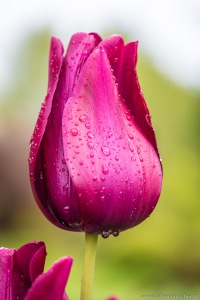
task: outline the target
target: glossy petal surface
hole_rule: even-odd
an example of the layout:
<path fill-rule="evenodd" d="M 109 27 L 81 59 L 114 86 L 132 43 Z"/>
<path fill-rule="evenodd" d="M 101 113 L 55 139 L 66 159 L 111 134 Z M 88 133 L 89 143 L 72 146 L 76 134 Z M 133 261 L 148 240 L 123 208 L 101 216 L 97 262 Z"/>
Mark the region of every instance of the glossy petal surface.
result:
<path fill-rule="evenodd" d="M 76 87 L 74 91 L 74 96 L 69 99 L 66 104 L 63 116 L 63 140 L 65 157 L 70 174 L 79 194 L 79 202 L 81 213 L 81 220 L 84 230 L 93 233 L 100 233 L 103 231 L 109 231 L 113 233 L 124 230 L 137 224 L 143 220 L 153 209 L 157 201 L 160 190 L 159 186 L 161 182 L 160 173 L 160 163 L 153 147 L 143 134 L 131 115 L 126 106 L 120 98 L 107 56 L 102 45 L 91 54 L 83 68 Z M 151 191 L 149 191 L 145 182 L 146 177 L 151 172 Z M 73 118 L 69 122 L 68 115 L 69 110 Z M 80 148 L 80 153 L 76 152 L 76 148 Z M 76 128 L 76 134 L 73 133 Z"/>
<path fill-rule="evenodd" d="M 71 39 L 65 56 L 63 56 L 63 48 L 61 43 L 57 38 L 52 39 L 49 62 L 49 79 L 47 96 L 41 110 L 31 142 L 30 162 L 30 173 L 32 188 L 38 205 L 49 220 L 56 225 L 64 229 L 75 231 L 86 231 L 90 233 L 101 233 L 105 237 L 112 233 L 116 235 L 121 231 L 137 225 L 147 217 L 153 210 L 158 200 L 162 184 L 162 171 L 154 130 L 152 126 L 148 108 L 141 90 L 136 72 L 137 54 L 137 42 L 124 45 L 123 37 L 119 35 L 114 35 L 102 40 L 97 33 L 76 33 Z"/>
<path fill-rule="evenodd" d="M 63 60 L 61 57 L 62 52 L 56 51 L 60 53 L 59 60 L 62 64 L 62 69 L 54 65 L 55 61 L 54 57 L 58 57 L 58 54 L 52 54 L 54 49 L 60 47 L 59 41 L 54 39 L 50 51 L 49 84 L 49 88 L 51 92 L 51 100 L 49 104 L 51 107 L 51 111 L 48 110 L 48 115 L 43 113 L 43 109 L 47 110 L 47 106 L 48 95 L 37 123 L 39 123 L 41 116 L 45 118 L 44 122 L 46 127 L 39 144 L 34 142 L 37 138 L 37 131 L 36 129 L 33 138 L 32 145 L 34 161 L 30 164 L 30 168 L 32 175 L 32 185 L 36 195 L 40 207 L 48 218 L 59 226 L 64 228 L 68 227 L 69 230 L 81 230 L 80 223 L 80 215 L 76 190 L 69 175 L 63 152 L 62 131 L 61 123 L 64 105 L 67 100 L 72 94 L 81 70 L 85 62 L 97 43 L 98 36 L 90 35 L 83 33 L 76 33 L 71 39 L 65 58 Z M 51 89 L 52 79 L 52 69 L 58 71 L 59 77 L 56 83 L 56 89 Z M 72 213 L 68 214 L 69 205 Z M 36 124 L 36 128 L 40 127 L 41 124 Z M 38 148 L 33 148 L 36 143 Z M 52 68 L 52 63 L 54 67 Z"/>

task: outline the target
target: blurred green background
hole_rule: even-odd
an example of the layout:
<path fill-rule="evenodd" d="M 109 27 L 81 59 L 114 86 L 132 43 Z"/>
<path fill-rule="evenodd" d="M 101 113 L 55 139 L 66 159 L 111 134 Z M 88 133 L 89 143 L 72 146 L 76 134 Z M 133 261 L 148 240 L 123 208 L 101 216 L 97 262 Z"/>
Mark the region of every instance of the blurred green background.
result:
<path fill-rule="evenodd" d="M 147 220 L 138 226 L 121 234 L 117 238 L 111 237 L 106 240 L 99 238 L 95 276 L 94 300 L 106 299 L 109 295 L 116 295 L 122 300 L 141 299 L 142 294 L 196 294 L 200 295 L 200 201 L 199 193 L 200 171 L 199 149 L 200 145 L 199 135 L 200 125 L 200 94 L 199 89 L 188 89 L 179 86 L 170 79 L 160 74 L 156 69 L 147 54 L 139 52 L 138 71 L 139 79 L 152 116 L 152 121 L 156 131 L 158 144 L 163 161 L 164 177 L 162 194 L 154 212 Z M 67 292 L 70 299 L 78 299 L 79 295 L 84 245 L 84 234 L 66 232 L 60 229 L 56 228 L 45 219 L 35 203 L 29 186 L 28 165 L 29 142 L 41 104 L 45 96 L 47 83 L 49 40 L 52 33 L 50 28 L 30 33 L 20 46 L 17 57 L 13 64 L 12 77 L 8 86 L 0 92 L 0 241 L 0 246 L 17 248 L 29 241 L 36 240 L 42 240 L 46 242 L 48 252 L 46 270 L 61 256 L 71 255 L 74 259 L 73 266 L 67 288 Z M 103 38 L 111 32 L 101 32 Z M 131 41 L 125 30 L 126 41 Z"/>

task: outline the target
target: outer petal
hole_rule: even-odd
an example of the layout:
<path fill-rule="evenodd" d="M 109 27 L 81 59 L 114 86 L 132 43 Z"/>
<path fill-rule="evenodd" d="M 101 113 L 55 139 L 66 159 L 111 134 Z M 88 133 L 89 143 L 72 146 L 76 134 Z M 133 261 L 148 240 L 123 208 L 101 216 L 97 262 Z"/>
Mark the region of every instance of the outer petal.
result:
<path fill-rule="evenodd" d="M 133 42 L 126 45 L 123 50 L 120 65 L 118 76 L 116 76 L 119 86 L 119 90 L 120 94 L 125 101 L 125 102 L 136 122 L 139 127 L 151 143 L 159 156 L 154 130 L 152 126 L 149 111 L 142 92 L 138 79 L 136 70 L 137 56 L 137 52 L 138 42 Z"/>
<path fill-rule="evenodd" d="M 32 286 L 29 290 L 24 300 L 66 300 L 68 299 L 66 295 L 65 294 L 65 287 L 68 280 L 69 275 L 72 263 L 72 258 L 68 257 L 66 257 L 57 261 L 47 272 L 40 275 L 35 281 Z"/>
<path fill-rule="evenodd" d="M 144 219 L 153 209 L 158 199 L 161 189 L 160 166 L 158 157 L 154 149 L 151 144 L 144 135 L 130 114 L 128 109 L 120 99 L 112 73 L 110 65 L 105 51 L 100 47 L 95 50 L 90 56 L 84 66 L 72 98 L 67 101 L 63 116 L 63 139 L 65 156 L 70 175 L 74 183 L 79 194 L 79 204 L 81 211 L 81 221 L 84 230 L 93 233 L 103 233 L 104 237 L 110 233 L 117 234 L 116 231 L 121 231 L 136 225 Z M 148 186 L 146 183 L 147 177 L 151 172 L 151 177 L 148 177 Z M 68 119 L 69 111 L 72 117 Z"/>
<path fill-rule="evenodd" d="M 66 165 L 63 153 L 61 126 L 61 121 L 64 105 L 68 98 L 72 93 L 81 69 L 90 53 L 96 45 L 96 40 L 94 36 L 83 33 L 79 33 L 72 36 L 66 55 L 62 64 L 62 70 L 58 68 L 59 79 L 56 83 L 56 86 L 53 90 L 51 87 L 51 99 L 48 106 L 45 102 L 44 108 L 48 107 L 48 115 L 45 115 L 45 124 L 41 124 L 40 120 L 44 113 L 42 109 L 36 127 L 41 131 L 41 125 L 43 129 L 42 137 L 37 144 L 37 130 L 35 130 L 31 145 L 30 164 L 30 169 L 32 176 L 32 186 L 35 193 L 36 199 L 41 209 L 49 219 L 55 224 L 60 227 L 80 231 L 80 216 L 76 191 L 70 178 Z M 71 215 L 69 215 L 67 209 L 69 205 L 73 207 Z M 49 87 L 52 82 L 50 72 Z M 58 47 L 58 42 L 56 39 L 56 47 Z M 51 60 L 50 58 L 50 69 L 51 71 Z M 60 61 L 62 60 L 60 51 Z M 73 203 L 70 202 L 73 197 Z M 49 52 L 51 57 L 52 51 Z"/>
<path fill-rule="evenodd" d="M 49 60 L 49 75 L 48 92 L 44 102 L 42 105 L 41 109 L 35 128 L 30 144 L 29 168 L 30 172 L 30 177 L 32 189 L 36 200 L 40 208 L 44 213 L 48 219 L 49 219 L 53 222 L 54 218 L 53 218 L 51 213 L 48 209 L 44 211 L 44 203 L 43 203 L 46 193 L 45 189 L 40 183 L 40 191 L 38 191 L 38 180 L 39 182 L 38 175 L 36 179 L 36 174 L 39 174 L 39 177 L 43 176 L 41 172 L 42 168 L 42 162 L 40 158 L 38 158 L 38 152 L 40 148 L 42 139 L 47 125 L 49 115 L 51 111 L 53 98 L 58 83 L 60 71 L 62 66 L 63 56 L 63 47 L 61 43 L 58 39 L 53 37 L 51 41 Z"/>
<path fill-rule="evenodd" d="M 23 300 L 35 277 L 42 273 L 44 265 L 46 254 L 45 246 L 43 242 L 32 242 L 34 243 L 29 243 L 21 247 L 19 250 L 2 248 L 0 252 L 0 299 L 5 300 L 5 299 L 12 300 L 18 299 Z"/>

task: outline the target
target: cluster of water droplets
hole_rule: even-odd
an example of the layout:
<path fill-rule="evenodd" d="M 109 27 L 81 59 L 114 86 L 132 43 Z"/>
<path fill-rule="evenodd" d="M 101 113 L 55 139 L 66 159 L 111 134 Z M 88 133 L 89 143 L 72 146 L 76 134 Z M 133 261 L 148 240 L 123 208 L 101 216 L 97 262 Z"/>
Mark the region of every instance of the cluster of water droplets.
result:
<path fill-rule="evenodd" d="M 109 237 L 110 235 L 114 235 L 112 236 L 117 237 L 119 235 L 119 231 L 107 230 L 109 231 L 103 231 L 101 234 L 101 236 L 105 239 Z"/>

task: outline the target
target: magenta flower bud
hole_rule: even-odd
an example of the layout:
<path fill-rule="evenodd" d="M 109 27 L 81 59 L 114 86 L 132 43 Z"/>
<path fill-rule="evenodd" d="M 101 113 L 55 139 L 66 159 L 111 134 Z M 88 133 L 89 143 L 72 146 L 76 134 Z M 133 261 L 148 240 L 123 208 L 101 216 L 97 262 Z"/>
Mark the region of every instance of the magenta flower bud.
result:
<path fill-rule="evenodd" d="M 19 250 L 4 248 L 0 248 L 0 299 L 5 300 L 7 299 L 12 300 L 52 300 L 69 300 L 65 292 L 65 288 L 71 268 L 72 260 L 70 257 L 66 257 L 62 258 L 56 262 L 54 264 L 46 273 L 43 273 L 44 266 L 46 255 L 46 250 L 44 242 L 33 242 L 24 245 Z"/>
<path fill-rule="evenodd" d="M 74 231 L 82 231 L 107 237 L 112 233 L 115 237 L 122 231 L 137 225 L 149 216 L 155 207 L 161 191 L 162 179 L 162 170 L 154 132 L 148 109 L 139 84 L 136 71 L 137 51 L 138 42 L 132 42 L 126 45 L 120 35 L 114 35 L 103 40 L 95 33 L 76 33 L 71 39 L 66 53 L 63 57 L 63 46 L 57 38 L 52 38 L 50 49 L 49 68 L 49 78 L 47 95 L 40 112 L 30 146 L 31 147 L 29 160 L 31 184 L 38 205 L 47 218 L 54 224 L 64 229 Z"/>

